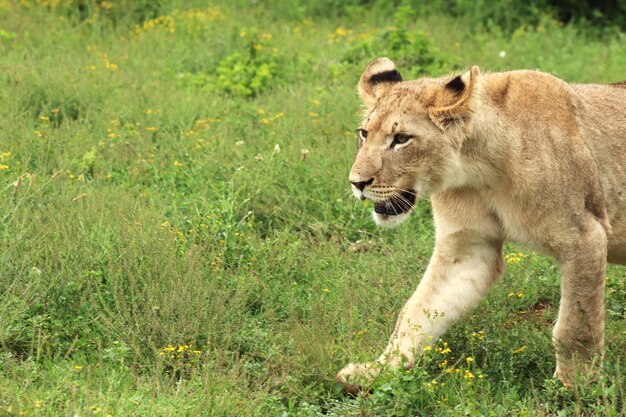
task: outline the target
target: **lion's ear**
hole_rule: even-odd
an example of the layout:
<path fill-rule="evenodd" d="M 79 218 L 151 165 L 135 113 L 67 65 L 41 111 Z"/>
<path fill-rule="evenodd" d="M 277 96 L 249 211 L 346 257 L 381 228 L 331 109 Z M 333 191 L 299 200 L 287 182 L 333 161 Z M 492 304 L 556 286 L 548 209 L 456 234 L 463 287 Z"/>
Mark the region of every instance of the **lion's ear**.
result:
<path fill-rule="evenodd" d="M 480 72 L 478 66 L 473 66 L 470 70 L 465 73 L 454 78 L 443 86 L 442 90 L 438 94 L 436 105 L 430 108 L 428 112 L 429 116 L 434 123 L 444 131 L 451 125 L 456 125 L 467 128 L 473 114 L 478 106 L 480 81 L 479 76 Z"/>
<path fill-rule="evenodd" d="M 402 81 L 402 77 L 391 60 L 387 58 L 378 58 L 369 64 L 362 75 L 358 87 L 359 93 L 364 103 L 369 109 L 373 108 L 388 89 L 397 83 Z"/>

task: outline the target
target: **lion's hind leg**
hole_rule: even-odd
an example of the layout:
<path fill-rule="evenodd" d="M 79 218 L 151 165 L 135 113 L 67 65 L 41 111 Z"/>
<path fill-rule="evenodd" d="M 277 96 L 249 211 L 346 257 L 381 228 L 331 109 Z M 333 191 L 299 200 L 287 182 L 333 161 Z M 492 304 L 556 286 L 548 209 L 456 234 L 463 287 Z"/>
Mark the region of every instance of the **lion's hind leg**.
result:
<path fill-rule="evenodd" d="M 612 232 L 609 236 L 608 245 L 608 261 L 617 264 L 626 265 L 626 219 L 623 220 L 625 221 L 612 223 Z"/>
<path fill-rule="evenodd" d="M 604 343 L 604 294 L 607 251 L 607 239 L 604 227 L 594 219 L 590 219 L 576 240 L 569 247 L 567 252 L 561 255 L 562 270 L 561 287 L 561 299 L 558 318 L 553 333 L 557 359 L 556 376 L 566 385 L 572 384 L 577 371 L 597 371 L 601 363 Z"/>

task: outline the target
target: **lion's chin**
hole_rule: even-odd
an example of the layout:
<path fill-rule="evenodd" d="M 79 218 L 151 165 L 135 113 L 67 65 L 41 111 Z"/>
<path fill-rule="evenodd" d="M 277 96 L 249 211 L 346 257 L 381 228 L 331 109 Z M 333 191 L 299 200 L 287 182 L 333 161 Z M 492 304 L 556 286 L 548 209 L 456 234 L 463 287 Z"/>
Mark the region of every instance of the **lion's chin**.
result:
<path fill-rule="evenodd" d="M 399 225 L 409 218 L 412 211 L 412 209 L 406 212 L 394 215 L 388 214 L 381 214 L 374 211 L 372 212 L 372 216 L 377 226 L 387 228 L 391 228 L 395 227 Z"/>

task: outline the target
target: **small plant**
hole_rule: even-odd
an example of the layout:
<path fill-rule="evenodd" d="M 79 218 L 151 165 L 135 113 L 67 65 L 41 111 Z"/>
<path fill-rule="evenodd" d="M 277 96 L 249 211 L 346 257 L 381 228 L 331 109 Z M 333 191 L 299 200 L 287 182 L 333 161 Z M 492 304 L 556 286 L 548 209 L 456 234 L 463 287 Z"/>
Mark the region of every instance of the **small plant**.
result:
<path fill-rule="evenodd" d="M 208 72 L 184 73 L 181 78 L 184 84 L 188 84 L 200 86 L 211 92 L 222 92 L 236 96 L 253 97 L 275 84 L 275 80 L 282 76 L 283 59 L 276 48 L 272 47 L 270 43 L 272 35 L 264 33 L 258 35 L 254 29 L 249 32 L 245 29 L 240 32 L 240 37 L 244 39 L 245 43 L 239 50 L 227 56 L 218 63 L 217 67 Z"/>
<path fill-rule="evenodd" d="M 10 158 L 11 158 L 11 152 L 6 151 L 8 152 L 0 152 L 0 172 L 9 172 L 9 171 L 11 167 L 8 163 Z"/>
<path fill-rule="evenodd" d="M 344 61 L 351 64 L 368 62 L 375 57 L 388 56 L 396 62 L 399 68 L 403 68 L 404 75 L 408 78 L 415 78 L 421 75 L 439 73 L 451 70 L 455 63 L 450 57 L 446 57 L 435 47 L 434 42 L 427 33 L 413 30 L 411 26 L 416 17 L 415 11 L 410 6 L 402 6 L 397 9 L 394 16 L 395 24 L 378 32 L 374 37 L 366 38 L 344 56 Z"/>
<path fill-rule="evenodd" d="M 10 43 L 12 41 L 17 37 L 17 34 L 13 32 L 7 31 L 3 29 L 0 29 L 0 42 Z"/>
<path fill-rule="evenodd" d="M 85 152 L 81 160 L 80 167 L 85 177 L 91 179 L 94 177 L 94 171 L 97 158 L 96 149 L 92 148 L 90 151 Z"/>
<path fill-rule="evenodd" d="M 165 371 L 174 374 L 176 377 L 181 378 L 200 366 L 201 358 L 203 352 L 193 346 L 193 343 L 176 345 L 169 344 L 161 349 L 159 350 L 159 356 L 163 362 L 163 364 Z"/>

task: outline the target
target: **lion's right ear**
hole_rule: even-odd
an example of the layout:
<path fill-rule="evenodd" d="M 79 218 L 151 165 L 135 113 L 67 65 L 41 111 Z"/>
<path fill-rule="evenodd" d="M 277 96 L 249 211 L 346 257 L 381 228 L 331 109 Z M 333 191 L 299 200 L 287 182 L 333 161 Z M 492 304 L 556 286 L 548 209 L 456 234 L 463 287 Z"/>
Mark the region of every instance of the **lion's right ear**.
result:
<path fill-rule="evenodd" d="M 395 84 L 402 81 L 402 77 L 391 60 L 387 58 L 378 58 L 369 64 L 362 75 L 358 87 L 359 93 L 364 103 L 368 109 L 372 109 L 389 88 Z"/>

